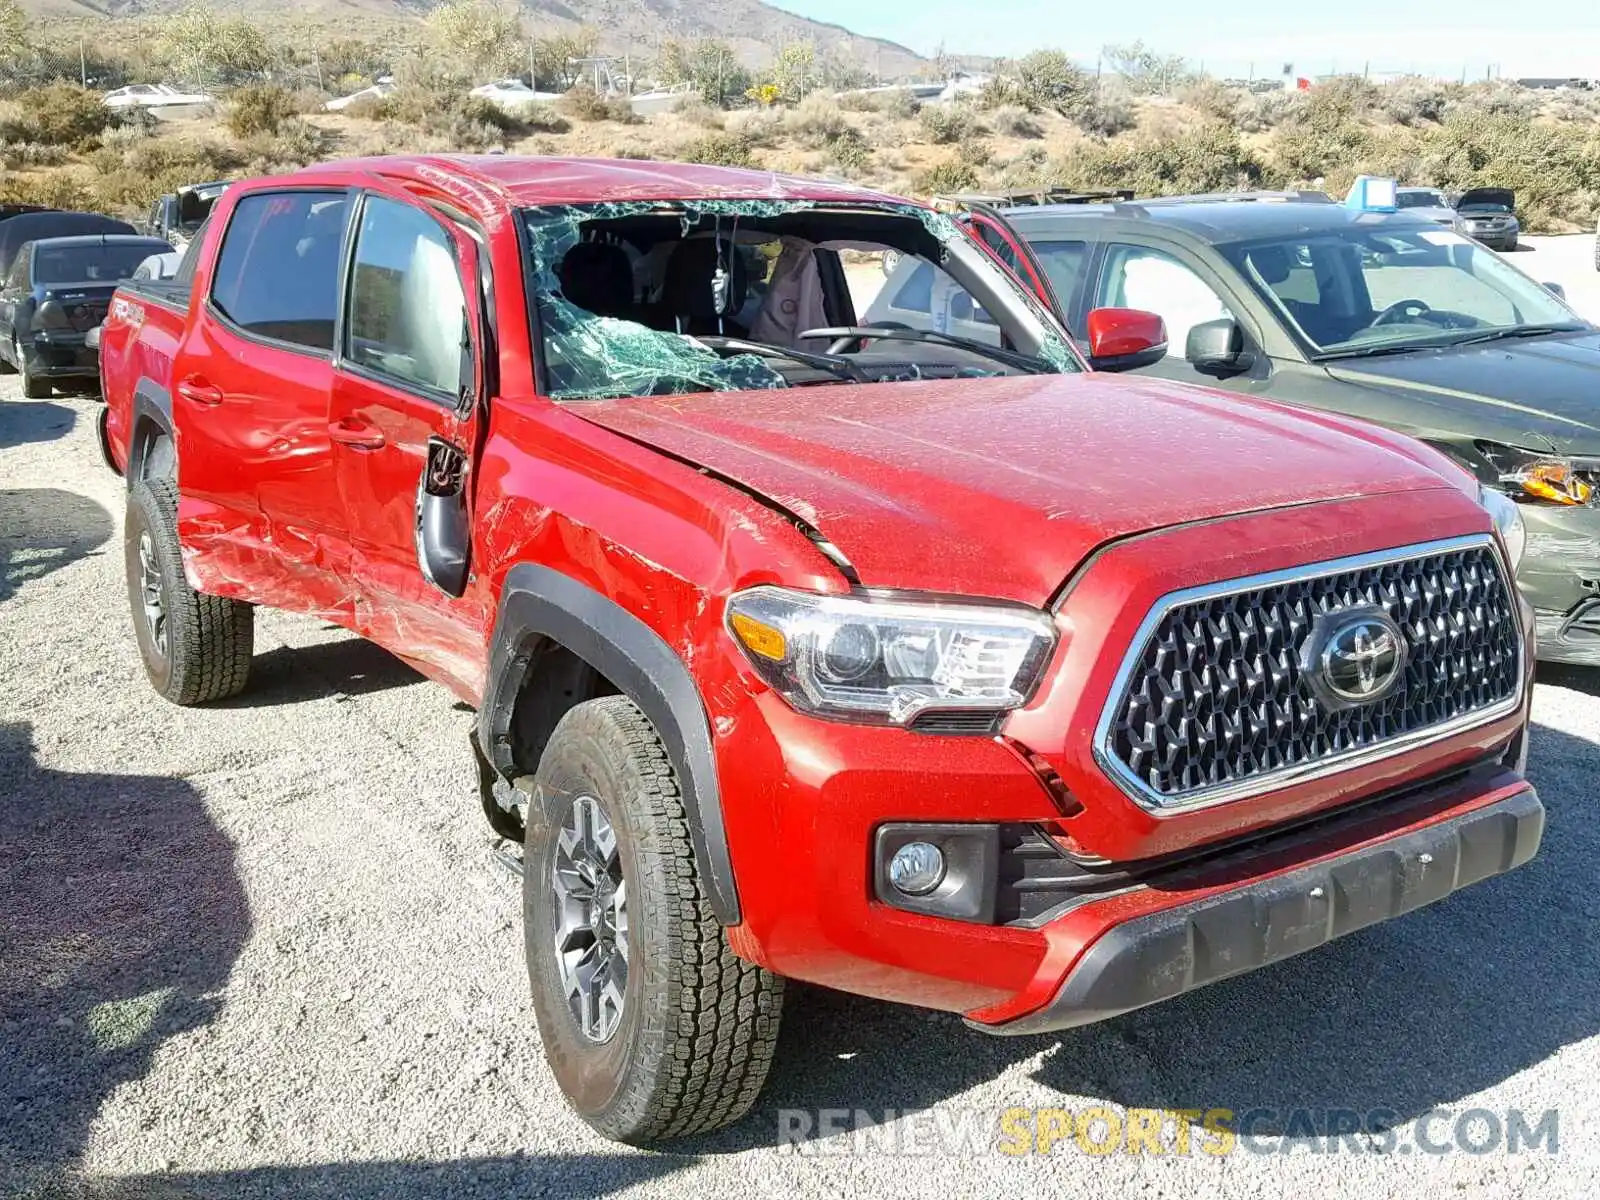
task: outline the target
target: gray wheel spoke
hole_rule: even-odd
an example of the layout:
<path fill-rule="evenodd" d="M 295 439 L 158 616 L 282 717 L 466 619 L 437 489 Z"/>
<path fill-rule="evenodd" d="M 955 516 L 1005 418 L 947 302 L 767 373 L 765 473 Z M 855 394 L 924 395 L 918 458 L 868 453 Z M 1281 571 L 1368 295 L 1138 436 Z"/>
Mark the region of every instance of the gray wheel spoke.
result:
<path fill-rule="evenodd" d="M 152 645 L 158 654 L 165 658 L 167 651 L 167 629 L 161 572 L 155 554 L 152 537 L 147 529 L 140 533 L 138 550 L 140 566 L 140 588 L 141 606 Z"/>
<path fill-rule="evenodd" d="M 607 1042 L 619 1027 L 625 1005 L 629 953 L 626 905 L 626 881 L 622 878 L 615 830 L 598 799 L 588 794 L 575 797 L 565 822 L 557 833 L 551 884 L 554 903 L 552 935 L 561 984 L 570 1009 L 586 1040 Z"/>

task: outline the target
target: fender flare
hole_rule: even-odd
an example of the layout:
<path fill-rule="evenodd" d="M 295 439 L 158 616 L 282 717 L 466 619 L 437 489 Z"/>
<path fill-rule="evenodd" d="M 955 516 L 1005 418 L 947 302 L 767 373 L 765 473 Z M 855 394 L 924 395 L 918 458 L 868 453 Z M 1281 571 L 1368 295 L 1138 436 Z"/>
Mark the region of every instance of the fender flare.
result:
<path fill-rule="evenodd" d="M 155 425 L 169 441 L 173 441 L 174 458 L 177 453 L 173 425 L 173 408 L 171 395 L 166 388 L 147 377 L 142 377 L 135 386 L 130 412 L 128 458 L 125 475 L 130 485 L 142 478 L 144 462 L 151 440 L 141 432 L 147 423 Z"/>
<path fill-rule="evenodd" d="M 740 910 L 724 819 L 709 722 L 698 690 L 684 661 L 650 627 L 608 598 L 554 569 L 524 562 L 508 572 L 490 649 L 486 687 L 478 718 L 477 741 L 494 769 L 507 778 L 512 769 L 510 729 L 513 710 L 539 640 L 550 639 L 578 656 L 613 683 L 640 708 L 659 734 L 680 785 L 699 876 L 715 915 L 724 926 L 739 923 Z"/>

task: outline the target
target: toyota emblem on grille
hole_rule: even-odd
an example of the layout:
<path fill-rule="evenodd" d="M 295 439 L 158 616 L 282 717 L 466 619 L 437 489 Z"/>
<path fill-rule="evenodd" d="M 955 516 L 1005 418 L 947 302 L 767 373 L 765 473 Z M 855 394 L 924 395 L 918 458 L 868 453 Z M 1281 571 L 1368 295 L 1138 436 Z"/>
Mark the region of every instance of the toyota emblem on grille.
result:
<path fill-rule="evenodd" d="M 1408 656 L 1408 644 L 1404 633 L 1387 612 L 1376 606 L 1363 606 L 1323 614 L 1316 623 L 1302 651 L 1302 669 L 1320 698 L 1331 707 L 1340 708 L 1376 702 L 1393 692 L 1401 681 Z"/>

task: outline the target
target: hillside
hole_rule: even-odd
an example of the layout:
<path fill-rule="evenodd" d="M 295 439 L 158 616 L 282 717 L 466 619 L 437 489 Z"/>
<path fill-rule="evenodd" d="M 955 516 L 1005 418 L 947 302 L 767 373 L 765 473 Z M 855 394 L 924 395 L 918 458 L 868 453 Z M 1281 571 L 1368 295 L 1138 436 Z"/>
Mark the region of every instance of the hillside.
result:
<path fill-rule="evenodd" d="M 807 19 L 754 0 L 521 0 L 526 27 L 537 33 L 584 25 L 600 30 L 606 52 L 653 55 L 664 38 L 718 38 L 730 42 L 748 66 L 762 66 L 771 60 L 773 46 L 794 41 L 811 41 L 821 50 L 884 77 L 897 78 L 924 72 L 930 64 L 908 48 L 886 40 L 859 36 L 839 26 Z M 432 5 L 424 0 L 224 0 L 215 7 L 236 10 L 261 19 L 280 14 L 335 26 L 418 20 Z M 49 20 L 147 17 L 182 8 L 184 0 L 23 0 L 23 8 L 35 17 Z"/>

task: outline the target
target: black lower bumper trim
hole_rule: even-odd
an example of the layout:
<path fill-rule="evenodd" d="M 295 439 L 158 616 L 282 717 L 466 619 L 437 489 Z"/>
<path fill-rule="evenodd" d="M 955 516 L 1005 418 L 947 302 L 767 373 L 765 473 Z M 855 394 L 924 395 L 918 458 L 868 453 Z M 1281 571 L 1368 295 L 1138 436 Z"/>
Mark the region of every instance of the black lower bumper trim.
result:
<path fill-rule="evenodd" d="M 1048 1006 L 1003 1025 L 968 1023 L 991 1034 L 1018 1035 L 1051 1032 L 1103 1020 L 1302 953 L 1346 934 L 1438 901 L 1459 889 L 1525 864 L 1537 852 L 1544 826 L 1544 808 L 1531 786 L 1482 809 L 1328 860 L 1194 902 L 1136 918 L 1105 933 L 1083 955 Z"/>

